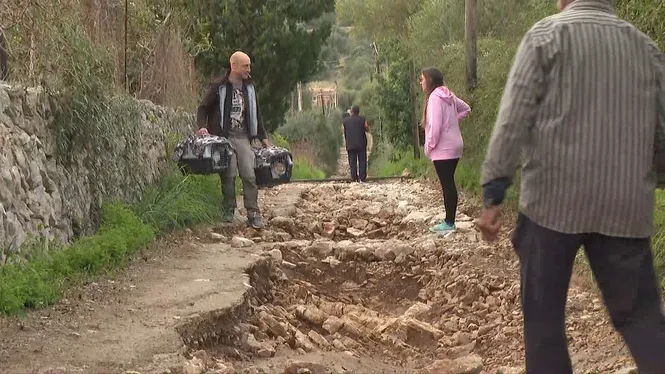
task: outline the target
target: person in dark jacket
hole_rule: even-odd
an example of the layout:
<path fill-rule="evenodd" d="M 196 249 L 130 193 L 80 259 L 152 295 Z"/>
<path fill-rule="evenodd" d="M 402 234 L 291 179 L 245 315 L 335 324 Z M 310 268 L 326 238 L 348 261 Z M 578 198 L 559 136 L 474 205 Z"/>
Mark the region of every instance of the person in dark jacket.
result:
<path fill-rule="evenodd" d="M 259 139 L 265 148 L 269 144 L 259 108 L 255 87 L 250 75 L 250 59 L 248 55 L 242 52 L 235 52 L 230 59 L 231 69 L 220 79 L 210 84 L 204 95 L 197 112 L 198 136 L 209 134 L 226 137 L 235 148 L 235 153 L 226 172 L 220 175 L 222 183 L 224 222 L 234 222 L 236 205 L 235 184 L 236 174 L 239 174 L 243 183 L 244 205 L 247 211 L 248 223 L 256 229 L 262 229 L 264 225 L 258 205 L 258 189 L 254 170 L 255 164 L 255 156 L 251 144 L 252 140 Z"/>
<path fill-rule="evenodd" d="M 351 115 L 343 120 L 343 130 L 350 168 L 351 178 L 355 181 L 365 183 L 367 175 L 367 143 L 368 145 L 367 133 L 369 130 L 367 122 L 364 117 L 359 115 L 360 111 L 358 105 L 353 105 L 351 109 Z M 360 170 L 358 174 L 358 166 Z"/>

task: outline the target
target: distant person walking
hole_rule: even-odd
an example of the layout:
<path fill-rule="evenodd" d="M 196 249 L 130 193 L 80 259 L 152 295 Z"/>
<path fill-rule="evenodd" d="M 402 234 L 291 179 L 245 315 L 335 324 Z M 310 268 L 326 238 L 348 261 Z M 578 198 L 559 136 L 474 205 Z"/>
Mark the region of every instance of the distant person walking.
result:
<path fill-rule="evenodd" d="M 524 36 L 508 78 L 498 116 L 482 171 L 482 182 L 485 207 L 478 225 L 487 240 L 496 240 L 500 227 L 501 203 L 521 161 L 522 165 L 519 214 L 511 242 L 520 260 L 521 288 L 527 373 L 573 374 L 568 350 L 565 323 L 567 294 L 576 255 L 583 245 L 614 326 L 623 337 L 641 374 L 665 373 L 665 321 L 661 309 L 661 290 L 655 276 L 650 237 L 654 230 L 654 160 L 662 156 L 665 144 L 661 136 L 664 124 L 657 119 L 659 97 L 665 96 L 665 59 L 652 40 L 629 23 L 617 17 L 609 0 L 559 0 L 561 14 L 541 20 Z"/>
<path fill-rule="evenodd" d="M 343 131 L 350 168 L 351 179 L 357 182 L 365 183 L 367 176 L 367 146 L 368 144 L 367 133 L 369 129 L 366 119 L 359 115 L 360 111 L 358 105 L 353 105 L 350 111 L 351 115 L 343 120 Z"/>
<path fill-rule="evenodd" d="M 468 115 L 471 110 L 468 104 L 457 97 L 445 84 L 443 75 L 437 68 L 430 68 L 422 71 L 421 78 L 421 87 L 426 96 L 422 123 L 425 131 L 425 142 L 424 149 L 426 155 L 433 163 L 442 188 L 445 211 L 446 215 L 444 221 L 430 228 L 430 231 L 437 233 L 446 233 L 456 230 L 455 219 L 458 200 L 458 195 L 454 177 L 457 165 L 463 153 L 463 141 L 459 125 L 459 121 Z"/>

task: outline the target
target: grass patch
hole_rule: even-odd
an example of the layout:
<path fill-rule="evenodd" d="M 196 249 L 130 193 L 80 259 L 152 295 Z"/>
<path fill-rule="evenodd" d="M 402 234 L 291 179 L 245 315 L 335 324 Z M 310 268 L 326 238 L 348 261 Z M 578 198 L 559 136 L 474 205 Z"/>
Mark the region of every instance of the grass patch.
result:
<path fill-rule="evenodd" d="M 322 179 L 326 177 L 326 173 L 322 170 L 316 167 L 316 166 L 306 159 L 300 159 L 296 158 L 294 161 L 294 165 L 292 171 L 292 179 Z"/>
<path fill-rule="evenodd" d="M 420 148 L 421 158 L 416 160 L 412 150 L 398 150 L 391 145 L 386 143 L 382 143 L 376 142 L 372 151 L 369 162 L 369 174 L 380 177 L 400 176 L 406 168 L 412 177 L 423 177 L 428 175 L 433 168 L 432 162 L 425 157 Z"/>
<path fill-rule="evenodd" d="M 300 140 L 290 144 L 288 140 L 276 131 L 272 136 L 272 141 L 276 146 L 285 148 L 290 150 L 294 159 L 293 161 L 294 165 L 292 171 L 292 179 L 322 179 L 329 175 L 323 170 L 317 166 L 317 156 L 312 142 Z"/>
<path fill-rule="evenodd" d="M 332 111 L 324 116 L 316 109 L 308 111 L 299 112 L 292 116 L 287 116 L 285 124 L 279 128 L 275 138 L 279 137 L 281 144 L 288 144 L 295 158 L 300 160 L 307 158 L 310 164 L 323 171 L 327 177 L 336 173 L 339 159 L 339 150 L 343 143 L 342 126 L 342 113 L 338 111 Z"/>
<path fill-rule="evenodd" d="M 665 191 L 661 190 L 656 190 L 654 219 L 655 233 L 652 238 L 652 243 L 656 273 L 660 281 L 663 288 L 665 288 Z"/>
<path fill-rule="evenodd" d="M 142 221 L 160 231 L 164 231 L 184 227 L 203 222 L 213 222 L 221 218 L 221 206 L 222 202 L 220 178 L 216 175 L 189 175 L 185 177 L 177 173 L 171 173 L 162 180 L 160 184 L 147 190 L 142 201 L 133 208 L 134 212 L 140 217 Z M 240 178 L 236 178 L 236 191 L 240 193 Z"/>
<path fill-rule="evenodd" d="M 160 233 L 199 223 L 211 223 L 220 217 L 221 197 L 220 179 L 216 176 L 183 176 L 177 171 L 173 171 L 156 186 L 147 191 L 142 202 L 135 206 L 128 207 L 116 202 L 103 203 L 100 215 L 100 227 L 95 235 L 84 237 L 69 246 L 62 246 L 42 238 L 28 242 L 21 250 L 10 255 L 0 270 L 0 312 L 10 315 L 22 314 L 27 309 L 45 307 L 58 301 L 67 288 L 78 283 L 92 280 L 101 275 L 110 273 L 125 266 L 131 257 L 150 245 Z"/>

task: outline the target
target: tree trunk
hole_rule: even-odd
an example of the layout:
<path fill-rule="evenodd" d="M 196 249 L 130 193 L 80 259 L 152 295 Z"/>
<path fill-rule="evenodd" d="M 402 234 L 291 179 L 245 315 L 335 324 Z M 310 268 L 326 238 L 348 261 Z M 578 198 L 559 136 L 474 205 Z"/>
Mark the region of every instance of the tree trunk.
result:
<path fill-rule="evenodd" d="M 477 86 L 477 0 L 466 0 L 465 5 L 465 44 L 466 66 L 466 76 L 467 90 L 470 92 L 474 90 Z"/>
<path fill-rule="evenodd" d="M 409 66 L 410 74 L 410 99 L 412 103 L 413 107 L 412 120 L 412 143 L 414 155 L 414 159 L 420 159 L 419 136 L 419 126 L 417 118 L 417 104 L 415 86 L 416 77 L 415 76 L 415 65 L 413 60 L 410 60 Z"/>
<path fill-rule="evenodd" d="M 302 86 L 301 82 L 298 82 L 297 85 L 297 92 L 298 98 L 297 96 L 298 102 L 298 112 L 302 112 L 303 108 L 302 103 Z"/>

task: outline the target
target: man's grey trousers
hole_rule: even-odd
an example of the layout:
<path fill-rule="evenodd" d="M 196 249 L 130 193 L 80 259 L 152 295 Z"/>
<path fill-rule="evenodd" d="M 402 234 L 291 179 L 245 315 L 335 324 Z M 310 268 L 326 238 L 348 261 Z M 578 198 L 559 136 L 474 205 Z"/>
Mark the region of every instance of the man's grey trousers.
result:
<path fill-rule="evenodd" d="M 236 175 L 239 174 L 243 184 L 243 194 L 244 206 L 248 212 L 248 216 L 258 215 L 260 212 L 258 205 L 258 189 L 254 170 L 255 164 L 255 155 L 248 137 L 230 135 L 228 139 L 234 147 L 235 152 L 230 161 L 229 167 L 224 173 L 220 175 L 221 179 L 223 199 L 223 209 L 227 212 L 235 210 L 237 206 L 235 188 Z"/>

